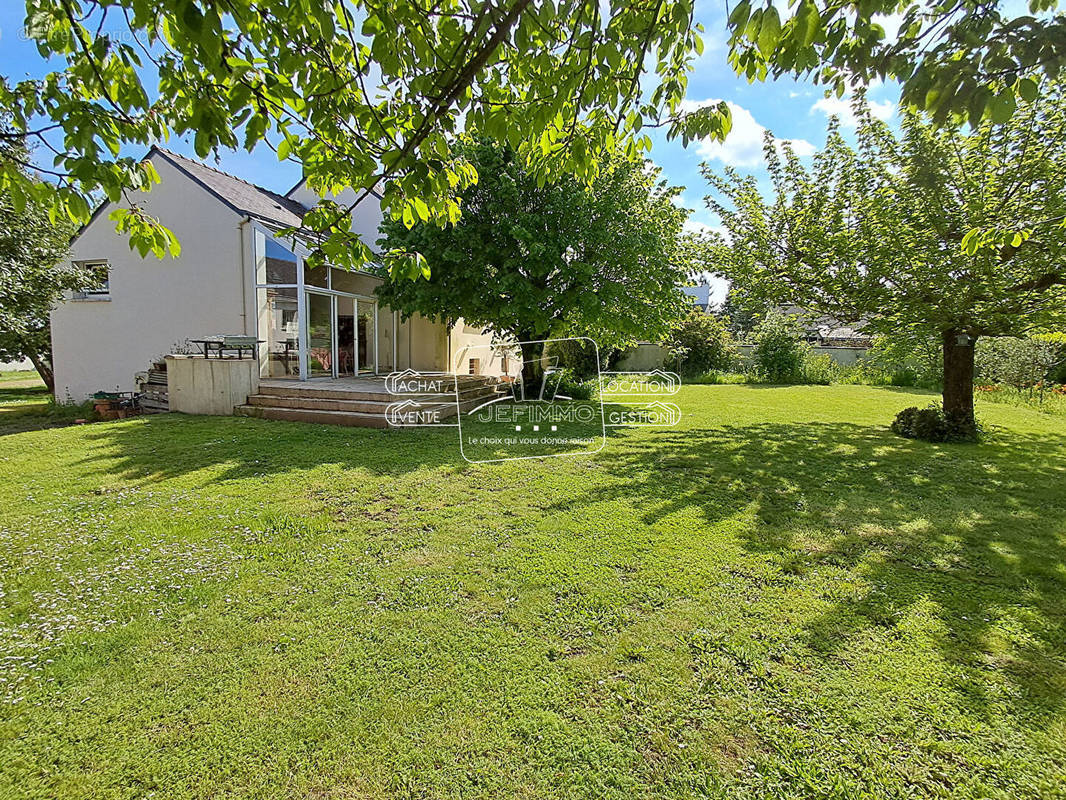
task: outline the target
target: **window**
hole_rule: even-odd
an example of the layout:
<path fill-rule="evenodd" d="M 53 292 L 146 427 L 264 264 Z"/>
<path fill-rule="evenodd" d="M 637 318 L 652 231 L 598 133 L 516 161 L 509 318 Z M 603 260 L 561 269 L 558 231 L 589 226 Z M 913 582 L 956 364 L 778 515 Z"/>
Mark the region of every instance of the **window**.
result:
<path fill-rule="evenodd" d="M 74 292 L 74 299 L 89 299 L 109 296 L 110 292 L 109 279 L 109 265 L 107 261 L 86 261 L 77 263 L 90 274 L 89 283 L 83 288 Z"/>
<path fill-rule="evenodd" d="M 468 369 L 470 375 L 480 375 L 480 358 L 469 358 L 469 364 Z"/>

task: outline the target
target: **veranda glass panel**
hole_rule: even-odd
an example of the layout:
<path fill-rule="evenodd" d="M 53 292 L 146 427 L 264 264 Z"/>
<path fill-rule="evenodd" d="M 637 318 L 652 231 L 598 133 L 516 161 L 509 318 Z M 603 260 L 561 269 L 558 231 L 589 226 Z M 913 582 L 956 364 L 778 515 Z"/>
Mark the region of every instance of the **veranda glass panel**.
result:
<path fill-rule="evenodd" d="M 265 236 L 261 231 L 255 231 L 256 253 L 256 284 L 296 284 L 297 256 L 275 239 Z"/>
<path fill-rule="evenodd" d="M 333 376 L 333 325 L 332 300 L 331 296 L 308 293 L 307 297 L 308 319 L 309 349 L 308 357 L 310 376 Z"/>
<path fill-rule="evenodd" d="M 314 286 L 322 288 L 329 288 L 328 283 L 330 267 L 320 267 L 312 269 L 307 267 L 305 263 L 305 283 L 309 286 Z"/>
<path fill-rule="evenodd" d="M 355 299 L 346 297 L 337 297 L 337 338 L 338 342 L 337 353 L 337 367 L 338 375 L 352 376 L 356 371 L 356 332 Z"/>
<path fill-rule="evenodd" d="M 360 372 L 372 372 L 376 371 L 375 355 L 377 340 L 375 325 L 375 303 L 368 303 L 364 301 L 357 301 L 358 315 L 357 321 L 358 337 L 358 368 Z"/>
<path fill-rule="evenodd" d="M 298 377 L 298 332 L 299 328 L 297 294 L 297 289 L 268 287 L 257 289 L 259 339 L 264 340 L 260 347 L 260 368 L 262 377 Z"/>

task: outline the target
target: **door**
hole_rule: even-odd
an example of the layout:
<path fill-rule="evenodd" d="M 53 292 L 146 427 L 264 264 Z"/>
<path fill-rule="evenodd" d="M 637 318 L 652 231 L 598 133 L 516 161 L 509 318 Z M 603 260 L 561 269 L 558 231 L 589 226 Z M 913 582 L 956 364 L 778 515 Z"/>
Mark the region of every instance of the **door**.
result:
<path fill-rule="evenodd" d="M 335 326 L 334 321 L 334 301 L 332 296 L 307 292 L 308 339 L 308 365 L 310 377 L 333 377 L 336 360 Z"/>
<path fill-rule="evenodd" d="M 377 312 L 377 303 L 372 301 L 357 300 L 356 341 L 358 357 L 357 369 L 361 373 L 378 373 Z"/>
<path fill-rule="evenodd" d="M 358 367 L 356 359 L 357 351 L 356 299 L 351 297 L 340 296 L 336 298 L 337 310 L 337 348 L 336 359 L 338 376 L 351 376 L 357 374 Z"/>

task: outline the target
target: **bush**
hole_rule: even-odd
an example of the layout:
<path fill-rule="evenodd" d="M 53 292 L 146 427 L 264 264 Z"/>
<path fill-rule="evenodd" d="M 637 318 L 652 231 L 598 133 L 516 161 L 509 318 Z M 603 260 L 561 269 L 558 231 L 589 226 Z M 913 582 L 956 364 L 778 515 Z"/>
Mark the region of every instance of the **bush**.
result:
<path fill-rule="evenodd" d="M 888 385 L 906 387 L 939 388 L 942 382 L 942 358 L 941 347 L 934 337 L 913 333 L 904 333 L 892 336 L 879 335 L 875 337 L 871 347 L 863 358 L 856 364 L 851 373 L 855 382 L 873 385 Z"/>
<path fill-rule="evenodd" d="M 694 385 L 740 385 L 747 384 L 752 382 L 752 378 L 749 374 L 736 372 L 724 372 L 713 371 L 685 379 L 687 384 Z"/>
<path fill-rule="evenodd" d="M 946 415 L 937 403 L 926 408 L 908 407 L 899 412 L 890 427 L 893 432 L 903 437 L 931 442 L 972 441 L 977 437 L 977 430 L 964 421 L 955 419 L 950 415 Z"/>
<path fill-rule="evenodd" d="M 801 381 L 806 349 L 801 344 L 797 330 L 792 320 L 778 313 L 773 313 L 765 318 L 756 329 L 752 354 L 752 367 L 757 377 L 772 383 L 795 383 Z"/>
<path fill-rule="evenodd" d="M 1039 338 L 1026 339 L 1010 337 L 979 338 L 975 355 L 975 367 L 978 379 L 986 383 L 1002 383 L 1019 390 L 1031 388 L 1052 378 L 1052 374 L 1062 362 L 1062 345 L 1057 342 Z"/>
<path fill-rule="evenodd" d="M 597 391 L 596 380 L 580 380 L 570 368 L 561 368 L 551 372 L 546 378 L 549 387 L 554 389 L 553 396 L 564 395 L 575 400 L 591 400 Z"/>
<path fill-rule="evenodd" d="M 610 358 L 612 348 L 607 351 L 600 351 L 600 359 L 603 364 L 598 364 L 596 356 L 597 350 L 591 343 L 585 340 L 567 339 L 549 341 L 546 347 L 546 354 L 558 368 L 568 370 L 579 382 L 597 376 L 600 368 L 605 368 L 606 361 Z"/>
<path fill-rule="evenodd" d="M 713 371 L 729 371 L 737 365 L 739 358 L 734 339 L 723 321 L 714 315 L 693 310 L 676 325 L 665 347 L 679 359 L 679 372 L 687 376 L 701 375 Z"/>
<path fill-rule="evenodd" d="M 805 384 L 828 385 L 838 377 L 841 371 L 839 367 L 829 354 L 814 354 L 809 347 L 803 347 L 803 360 L 801 370 L 801 382 Z"/>

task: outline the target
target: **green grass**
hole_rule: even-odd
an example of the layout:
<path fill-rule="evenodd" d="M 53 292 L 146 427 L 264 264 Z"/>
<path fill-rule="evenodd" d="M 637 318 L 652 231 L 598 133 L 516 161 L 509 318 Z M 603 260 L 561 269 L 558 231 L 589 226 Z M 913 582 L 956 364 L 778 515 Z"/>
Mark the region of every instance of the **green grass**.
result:
<path fill-rule="evenodd" d="M 0 372 L 0 410 L 8 409 L 14 406 L 29 404 L 39 405 L 48 402 L 51 396 L 38 374 L 34 371 L 15 370 L 17 371 Z"/>
<path fill-rule="evenodd" d="M 32 371 L 0 372 L 0 436 L 52 427 L 68 426 L 79 419 L 88 419 L 94 416 L 91 401 L 80 405 L 56 403 L 37 373 Z"/>
<path fill-rule="evenodd" d="M 691 386 L 676 398 L 685 415 L 679 429 L 617 429 L 595 456 L 482 465 L 461 462 L 455 430 L 364 431 L 234 418 L 155 417 L 0 435 L 0 797 L 438 798 L 1066 797 L 1066 427 L 1062 419 L 1000 404 L 981 408 L 990 436 L 980 445 L 933 445 L 897 438 L 886 430 L 896 411 L 931 399 L 915 392 L 865 387 Z"/>

